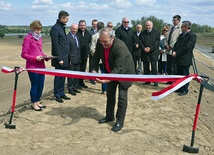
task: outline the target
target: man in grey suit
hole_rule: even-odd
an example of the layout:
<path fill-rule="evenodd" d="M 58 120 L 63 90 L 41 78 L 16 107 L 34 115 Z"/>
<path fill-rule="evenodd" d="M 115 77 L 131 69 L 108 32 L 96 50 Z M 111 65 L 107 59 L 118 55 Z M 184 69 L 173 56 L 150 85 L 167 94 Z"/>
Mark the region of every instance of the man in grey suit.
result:
<path fill-rule="evenodd" d="M 78 30 L 78 24 L 72 24 L 70 28 L 70 32 L 67 34 L 67 38 L 69 46 L 69 65 L 70 65 L 69 69 L 73 71 L 80 71 L 81 56 L 80 47 L 80 43 L 78 38 L 76 34 Z M 68 78 L 68 92 L 72 95 L 76 95 L 76 93 L 80 93 L 80 91 L 78 89 L 79 83 L 79 79 L 75 78 Z"/>
<path fill-rule="evenodd" d="M 96 50 L 92 59 L 92 71 L 95 72 L 96 66 L 99 64 L 100 58 L 104 64 L 104 69 L 105 73 L 116 74 L 135 74 L 135 70 L 133 61 L 132 56 L 124 42 L 117 38 L 115 38 L 115 35 L 111 29 L 107 28 L 104 28 L 100 30 L 99 34 L 99 39 L 96 46 Z M 98 123 L 106 123 L 112 121 L 114 121 L 114 112 L 116 101 L 116 91 L 118 86 L 119 95 L 118 98 L 118 107 L 116 115 L 116 122 L 112 129 L 111 130 L 115 132 L 119 131 L 123 128 L 125 117 L 125 115 L 127 107 L 128 89 L 132 84 L 132 82 L 113 81 L 97 79 L 97 82 L 102 83 L 107 83 L 107 95 L 106 114 L 105 118 L 100 119 Z"/>
<path fill-rule="evenodd" d="M 181 16 L 180 15 L 177 15 L 173 16 L 173 26 L 171 26 L 166 37 L 165 43 L 166 47 L 165 45 L 167 57 L 167 74 L 169 75 L 173 75 L 177 74 L 176 71 L 176 67 L 174 62 L 173 64 L 172 54 L 172 50 L 176 42 L 179 35 L 180 34 L 182 33 L 180 21 L 181 20 Z M 169 83 L 171 83 L 170 81 Z"/>

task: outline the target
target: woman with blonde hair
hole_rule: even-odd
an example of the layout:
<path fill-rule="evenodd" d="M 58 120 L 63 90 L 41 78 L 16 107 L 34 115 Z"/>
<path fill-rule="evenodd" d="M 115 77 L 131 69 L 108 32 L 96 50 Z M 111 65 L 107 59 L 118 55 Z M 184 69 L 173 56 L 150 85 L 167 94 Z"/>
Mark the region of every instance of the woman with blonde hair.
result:
<path fill-rule="evenodd" d="M 21 57 L 25 59 L 26 59 L 26 69 L 31 68 L 45 68 L 45 65 L 44 60 L 48 61 L 50 58 L 43 53 L 42 48 L 42 38 L 41 33 L 42 25 L 40 21 L 38 20 L 34 20 L 30 25 L 30 30 L 26 37 L 24 38 L 22 46 L 22 50 Z M 42 105 L 40 102 L 40 100 L 42 93 L 44 85 L 45 75 L 31 72 L 28 72 L 29 77 L 31 84 L 30 94 L 32 106 L 32 109 L 36 111 L 42 111 L 42 108 L 46 108 L 46 106 Z"/>
<path fill-rule="evenodd" d="M 168 27 L 164 27 L 162 30 L 160 38 L 160 45 L 159 49 L 160 53 L 158 63 L 158 73 L 160 74 L 164 74 L 164 75 L 166 74 L 167 66 L 166 67 L 167 63 L 167 54 L 165 52 L 165 43 L 164 45 L 166 38 L 166 36 L 168 31 Z"/>

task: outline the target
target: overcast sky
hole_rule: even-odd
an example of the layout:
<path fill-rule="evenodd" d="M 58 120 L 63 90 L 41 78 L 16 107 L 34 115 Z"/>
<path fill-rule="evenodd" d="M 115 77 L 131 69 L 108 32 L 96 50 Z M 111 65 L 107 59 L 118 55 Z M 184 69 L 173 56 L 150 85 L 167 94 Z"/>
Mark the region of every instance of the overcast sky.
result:
<path fill-rule="evenodd" d="M 177 14 L 181 15 L 182 19 L 180 20 L 189 20 L 193 23 L 204 25 L 208 25 L 214 27 L 214 0 L 176 0 L 178 1 L 170 0 L 79 0 L 81 1 L 75 0 L 0 0 L 0 25 L 29 25 L 33 20 L 38 19 L 41 21 L 44 26 L 52 25 L 55 24 L 59 11 L 64 10 L 70 14 L 69 21 L 66 25 L 70 25 L 73 23 L 77 23 L 81 19 L 85 19 L 89 27 L 92 19 L 97 19 L 105 23 L 112 21 L 115 26 L 117 22 L 121 22 L 122 17 L 127 17 L 131 20 L 141 19 L 141 17 L 145 17 L 154 16 L 165 21 L 170 24 L 172 23 L 172 16 Z"/>

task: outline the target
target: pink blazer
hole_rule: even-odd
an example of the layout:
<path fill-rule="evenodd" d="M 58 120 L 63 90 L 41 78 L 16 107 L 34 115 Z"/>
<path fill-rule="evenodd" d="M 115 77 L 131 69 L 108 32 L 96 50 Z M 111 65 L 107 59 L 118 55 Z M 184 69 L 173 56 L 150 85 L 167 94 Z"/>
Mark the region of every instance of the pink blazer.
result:
<path fill-rule="evenodd" d="M 26 59 L 26 69 L 29 68 L 45 68 L 45 65 L 44 60 L 38 61 L 36 59 L 37 56 L 42 56 L 46 55 L 42 52 L 42 38 L 41 38 L 38 40 L 34 39 L 32 35 L 29 32 L 28 35 L 24 38 L 22 46 L 22 50 L 21 57 L 25 59 Z"/>

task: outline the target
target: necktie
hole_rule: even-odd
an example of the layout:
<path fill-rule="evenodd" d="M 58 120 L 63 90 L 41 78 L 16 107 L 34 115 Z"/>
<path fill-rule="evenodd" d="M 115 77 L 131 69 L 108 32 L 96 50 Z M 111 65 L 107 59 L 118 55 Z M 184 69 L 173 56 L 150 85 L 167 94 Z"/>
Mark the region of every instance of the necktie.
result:
<path fill-rule="evenodd" d="M 169 34 L 168 43 L 169 46 L 170 44 L 171 36 L 175 29 L 175 26 L 173 26 Z"/>
<path fill-rule="evenodd" d="M 78 40 L 75 34 L 74 37 L 74 38 L 76 42 L 77 47 L 79 48 L 79 45 Z"/>

